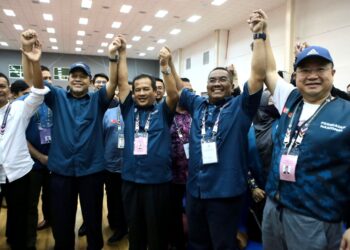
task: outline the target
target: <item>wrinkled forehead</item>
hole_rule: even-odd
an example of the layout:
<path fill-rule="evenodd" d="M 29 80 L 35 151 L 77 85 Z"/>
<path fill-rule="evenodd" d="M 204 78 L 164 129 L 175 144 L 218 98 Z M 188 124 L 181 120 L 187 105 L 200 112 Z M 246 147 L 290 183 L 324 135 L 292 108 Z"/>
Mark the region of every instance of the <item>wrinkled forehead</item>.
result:
<path fill-rule="evenodd" d="M 227 71 L 220 69 L 218 69 L 213 71 L 209 74 L 208 79 L 213 78 L 218 78 L 225 77 L 229 78 L 229 73 Z"/>

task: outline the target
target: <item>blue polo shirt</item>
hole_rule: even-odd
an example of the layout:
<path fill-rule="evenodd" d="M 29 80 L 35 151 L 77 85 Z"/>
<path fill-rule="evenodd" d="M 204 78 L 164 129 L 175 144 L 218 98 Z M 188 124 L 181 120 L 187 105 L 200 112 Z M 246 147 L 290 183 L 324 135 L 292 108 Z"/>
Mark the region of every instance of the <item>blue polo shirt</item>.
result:
<path fill-rule="evenodd" d="M 296 182 L 280 181 L 279 176 L 279 165 L 282 153 L 283 140 L 290 120 L 290 112 L 294 112 L 296 104 L 302 99 L 299 91 L 296 89 L 292 91 L 287 100 L 280 119 L 276 133 L 273 137 L 274 145 L 274 150 L 272 160 L 272 170 L 269 175 L 266 187 L 266 192 L 273 200 L 279 192 L 279 203 L 295 212 L 327 222 L 340 222 L 345 214 L 350 212 L 345 210 L 346 205 L 350 203 L 350 134 L 350 102 L 344 100 L 339 98 L 334 99 L 327 104 L 312 121 L 306 133 L 302 142 L 299 146 L 300 151 L 297 163 L 296 172 Z"/>
<path fill-rule="evenodd" d="M 146 184 L 156 184 L 168 182 L 172 180 L 171 165 L 171 143 L 170 128 L 174 115 L 169 109 L 166 102 L 156 103 L 150 107 L 144 108 L 137 108 L 132 98 L 132 93 L 130 93 L 121 106 L 122 115 L 124 119 L 125 127 L 124 131 L 125 135 L 124 162 L 122 170 L 122 179 L 135 183 Z M 140 131 L 144 131 L 144 129 L 148 115 L 151 114 L 150 119 L 150 126 L 148 132 L 148 140 L 147 155 L 134 155 L 134 150 L 135 118 L 138 113 L 140 114 Z"/>
<path fill-rule="evenodd" d="M 74 98 L 69 91 L 49 85 L 45 85 L 51 90 L 45 97 L 45 102 L 52 111 L 53 115 L 52 143 L 50 149 L 48 166 L 49 170 L 55 173 L 66 176 L 82 176 L 98 172 L 104 170 L 104 147 L 102 123 L 104 114 L 108 107 L 111 100 L 107 98 L 106 88 L 104 87 L 96 92 L 87 93 L 83 98 Z"/>
<path fill-rule="evenodd" d="M 190 135 L 190 147 L 189 170 L 187 189 L 193 197 L 206 199 L 215 198 L 224 198 L 237 196 L 245 192 L 247 185 L 248 140 L 248 132 L 254 116 L 260 103 L 261 91 L 249 96 L 248 85 L 245 83 L 243 94 L 237 97 L 229 97 L 215 105 L 208 102 L 207 98 L 201 97 L 183 88 L 180 98 L 180 106 L 184 107 L 191 114 L 192 120 Z M 206 137 L 211 134 L 213 126 L 222 106 L 224 107 L 221 113 L 218 128 L 218 132 L 216 138 L 218 158 L 218 163 L 203 165 L 202 161 L 201 142 L 201 127 L 204 110 L 207 109 L 205 124 L 207 133 Z"/>
<path fill-rule="evenodd" d="M 115 103 L 117 106 L 113 108 L 109 108 L 106 112 L 103 119 L 103 130 L 105 146 L 105 152 L 104 157 L 106 162 L 105 165 L 105 169 L 110 172 L 116 172 L 120 173 L 122 168 L 123 160 L 122 154 L 124 149 L 118 148 L 118 137 L 120 134 L 124 135 L 124 121 L 123 121 L 120 108 L 119 103 Z"/>

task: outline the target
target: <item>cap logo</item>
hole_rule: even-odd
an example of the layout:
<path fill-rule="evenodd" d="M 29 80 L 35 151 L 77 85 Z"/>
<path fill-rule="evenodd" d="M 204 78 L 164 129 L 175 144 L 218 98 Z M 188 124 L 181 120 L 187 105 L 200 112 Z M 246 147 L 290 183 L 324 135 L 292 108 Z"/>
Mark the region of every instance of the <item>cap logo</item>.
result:
<path fill-rule="evenodd" d="M 307 54 L 308 55 L 319 55 L 319 53 L 314 49 L 310 50 Z"/>

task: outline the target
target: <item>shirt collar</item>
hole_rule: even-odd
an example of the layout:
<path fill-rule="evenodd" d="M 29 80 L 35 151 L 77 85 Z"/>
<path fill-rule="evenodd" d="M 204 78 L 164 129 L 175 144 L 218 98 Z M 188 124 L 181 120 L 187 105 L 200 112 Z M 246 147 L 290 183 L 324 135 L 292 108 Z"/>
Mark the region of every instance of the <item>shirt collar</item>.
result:
<path fill-rule="evenodd" d="M 226 96 L 228 97 L 224 97 L 224 99 L 220 100 L 214 104 L 213 103 L 209 103 L 209 99 L 206 99 L 207 104 L 219 107 L 221 107 L 226 103 L 232 99 L 232 96 Z"/>
<path fill-rule="evenodd" d="M 77 98 L 73 96 L 70 90 L 69 90 L 66 92 L 67 96 L 68 97 L 69 97 L 77 99 L 90 99 L 91 97 L 92 92 L 88 91 L 87 94 L 86 93 L 83 97 Z"/>

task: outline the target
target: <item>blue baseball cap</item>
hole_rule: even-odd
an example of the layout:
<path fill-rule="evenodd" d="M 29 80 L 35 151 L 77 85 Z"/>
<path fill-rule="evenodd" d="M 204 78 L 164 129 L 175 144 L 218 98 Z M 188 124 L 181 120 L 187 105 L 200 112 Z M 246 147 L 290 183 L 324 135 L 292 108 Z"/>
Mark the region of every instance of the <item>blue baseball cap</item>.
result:
<path fill-rule="evenodd" d="M 325 48 L 318 46 L 312 46 L 305 48 L 303 51 L 298 54 L 294 65 L 294 71 L 299 66 L 302 61 L 308 58 L 313 57 L 317 57 L 322 58 L 332 63 L 333 65 L 333 60 L 328 50 Z"/>
<path fill-rule="evenodd" d="M 69 75 L 72 71 L 73 71 L 77 69 L 81 69 L 84 72 L 90 77 L 91 77 L 91 72 L 90 67 L 86 64 L 82 62 L 77 62 L 70 65 Z"/>

